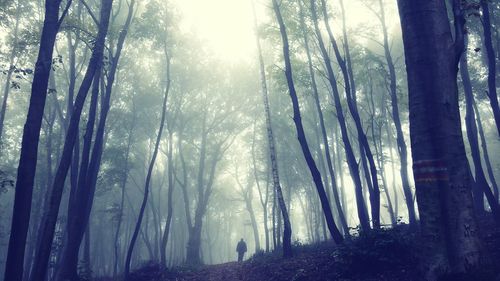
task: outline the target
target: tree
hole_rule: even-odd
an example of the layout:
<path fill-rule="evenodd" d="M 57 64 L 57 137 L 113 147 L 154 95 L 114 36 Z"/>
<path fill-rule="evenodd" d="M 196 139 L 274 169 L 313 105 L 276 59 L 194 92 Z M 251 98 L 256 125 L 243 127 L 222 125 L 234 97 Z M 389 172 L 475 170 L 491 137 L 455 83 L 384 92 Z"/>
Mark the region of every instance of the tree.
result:
<path fill-rule="evenodd" d="M 476 125 L 476 114 L 473 106 L 474 100 L 473 91 L 469 75 L 467 56 L 468 37 L 466 33 L 464 36 L 464 51 L 460 61 L 460 71 L 464 92 L 466 107 L 465 123 L 472 157 L 474 166 L 475 176 L 475 183 L 473 189 L 475 208 L 480 211 L 484 209 L 484 203 L 483 194 L 486 196 L 494 217 L 498 224 L 500 221 L 500 210 L 498 202 L 489 186 L 485 173 L 484 173 L 479 145 L 478 133 L 478 129 Z"/>
<path fill-rule="evenodd" d="M 61 280 L 77 278 L 78 262 L 78 257 L 80 246 L 87 228 L 93 204 L 99 170 L 100 170 L 101 160 L 105 142 L 104 137 L 107 118 L 109 111 L 112 92 L 121 56 L 130 25 L 132 21 L 135 9 L 135 0 L 128 2 L 128 11 L 126 19 L 116 41 L 115 51 L 108 47 L 108 55 L 109 63 L 107 73 L 105 86 L 100 89 L 101 95 L 100 111 L 92 151 L 90 151 L 90 146 L 93 130 L 90 130 L 91 123 L 95 122 L 96 115 L 89 117 L 88 123 L 87 148 L 82 150 L 82 158 L 80 163 L 77 189 L 72 192 L 69 199 L 70 205 L 68 209 L 67 236 L 67 241 L 62 253 L 60 269 L 58 273 L 57 279 Z"/>
<path fill-rule="evenodd" d="M 291 238 L 292 232 L 289 215 L 283 196 L 280 180 L 278 164 L 278 158 L 276 148 L 276 144 L 273 132 L 270 108 L 268 96 L 268 89 L 264 63 L 259 36 L 256 36 L 256 41 L 259 59 L 261 85 L 261 89 L 265 113 L 266 129 L 269 153 L 274 191 L 280 208 L 284 223 L 283 236 L 283 256 L 288 257 L 292 256 Z M 254 14 L 254 26 L 256 32 L 257 30 L 257 21 L 255 13 L 255 7 L 252 6 Z M 268 245 L 266 239 L 266 248 Z"/>
<path fill-rule="evenodd" d="M 304 47 L 306 51 L 309 72 L 313 94 L 314 101 L 318 115 L 324 149 L 324 152 L 331 181 L 331 185 L 334 197 L 335 205 L 339 214 L 339 218 L 345 235 L 349 235 L 348 225 L 340 199 L 335 173 L 332 161 L 325 123 L 323 111 L 321 106 L 314 68 L 312 61 L 312 57 L 309 44 L 309 39 L 306 28 L 302 0 L 299 0 L 300 16 L 300 23 L 304 40 Z"/>
<path fill-rule="evenodd" d="M 492 41 L 492 36 L 490 15 L 489 6 L 488 0 L 480 0 L 480 5 L 482 12 L 482 17 L 483 35 L 484 45 L 486 50 L 486 54 L 488 67 L 488 96 L 493 113 L 499 136 L 500 136 L 500 108 L 498 102 L 498 98 L 496 90 L 496 67 L 495 52 Z"/>
<path fill-rule="evenodd" d="M 310 5 L 311 16 L 313 22 L 318 43 L 327 72 L 328 78 L 331 88 L 337 117 L 346 154 L 346 158 L 349 168 L 349 170 L 355 186 L 356 203 L 358 216 L 360 222 L 361 228 L 366 230 L 370 229 L 370 225 L 366 205 L 363 198 L 363 189 L 360 176 L 358 163 L 356 159 L 349 135 L 344 112 L 341 101 L 336 79 L 330 59 L 329 55 L 321 35 L 315 1 L 311 0 Z"/>
<path fill-rule="evenodd" d="M 422 235 L 425 241 L 424 250 L 426 257 L 423 262 L 428 279 L 435 280 L 439 274 L 448 271 L 457 273 L 466 271 L 479 265 L 481 256 L 480 243 L 472 205 L 470 172 L 468 167 L 462 135 L 458 102 L 458 88 L 457 83 L 458 63 L 463 51 L 463 26 L 465 21 L 459 0 L 453 0 L 453 13 L 455 20 L 455 36 L 453 40 L 445 2 L 437 0 L 420 1 L 410 0 L 399 0 L 398 4 L 402 29 L 408 80 L 411 142 L 414 172 Z"/>
<path fill-rule="evenodd" d="M 382 27 L 383 39 L 383 45 L 387 68 L 389 76 L 389 86 L 391 102 L 391 112 L 396 130 L 396 141 L 401 164 L 400 172 L 407 208 L 408 210 L 409 222 L 411 226 L 416 226 L 416 219 L 414 201 L 409 181 L 408 170 L 408 153 L 405 139 L 402 127 L 398 100 L 397 83 L 397 77 L 396 70 L 392 54 L 390 49 L 388 31 L 386 21 L 385 8 L 382 0 L 378 0 L 380 12 L 377 15 Z"/>
<path fill-rule="evenodd" d="M 95 112 L 97 108 L 98 94 L 98 89 L 101 73 L 106 34 L 107 34 L 112 5 L 112 0 L 106 0 L 102 2 L 99 29 L 96 39 L 92 56 L 84 78 L 77 95 L 68 128 L 61 158 L 52 186 L 50 198 L 39 232 L 40 236 L 40 242 L 36 251 L 34 264 L 31 275 L 31 281 L 44 280 L 51 251 L 53 238 L 66 177 L 71 163 L 82 111 L 88 93 L 92 84 L 93 86 L 89 116 L 95 116 Z M 87 130 L 87 136 L 92 133 L 88 131 L 93 129 L 93 122 Z"/>
<path fill-rule="evenodd" d="M 130 267 L 133 250 L 138 237 L 142 222 L 149 195 L 150 183 L 154 167 L 158 153 L 161 140 L 166 120 L 167 110 L 167 105 L 170 89 L 170 57 L 166 53 L 167 61 L 167 71 L 168 75 L 166 88 L 165 88 L 163 101 L 162 106 L 162 110 L 160 120 L 160 127 L 159 127 L 153 152 L 147 172 L 145 184 L 144 189 L 144 195 L 137 220 L 128 249 L 126 257 L 124 275 L 126 280 L 130 272 Z"/>
<path fill-rule="evenodd" d="M 283 20 L 277 0 L 273 0 L 273 7 L 279 26 L 282 39 L 283 49 L 283 55 L 285 62 L 285 74 L 291 100 L 292 101 L 294 118 L 293 118 L 296 129 L 298 139 L 304 156 L 314 181 L 320 200 L 325 218 L 331 235 L 336 243 L 342 243 L 343 238 L 335 223 L 327 196 L 323 184 L 320 173 L 308 146 L 301 118 L 300 108 L 293 79 L 288 38 L 285 25 Z"/>
<path fill-rule="evenodd" d="M 324 21 L 330 41 L 334 51 L 335 56 L 340 67 L 344 82 L 345 92 L 348 108 L 356 127 L 361 160 L 370 196 L 371 217 L 374 228 L 380 228 L 380 193 L 378 183 L 377 168 L 375 164 L 373 155 L 366 135 L 363 128 L 357 104 L 356 95 L 356 87 L 353 73 L 350 53 L 345 24 L 345 12 L 342 0 L 340 2 L 344 18 L 343 22 L 344 48 L 345 56 L 341 54 L 334 35 L 331 28 L 328 14 L 326 0 L 321 0 L 321 7 Z M 368 160 L 369 168 L 365 161 Z"/>
<path fill-rule="evenodd" d="M 59 16 L 60 7 L 62 0 L 46 0 L 45 5 L 45 17 L 40 42 L 40 46 L 32 83 L 30 102 L 26 121 L 23 132 L 22 145 L 17 175 L 11 230 L 4 280 L 21 281 L 23 277 L 23 267 L 26 239 L 29 226 L 34 180 L 36 169 L 39 138 L 47 94 L 48 82 L 52 64 L 52 56 L 57 33 L 64 18 L 71 4 L 71 0 L 69 0 L 61 16 Z"/>

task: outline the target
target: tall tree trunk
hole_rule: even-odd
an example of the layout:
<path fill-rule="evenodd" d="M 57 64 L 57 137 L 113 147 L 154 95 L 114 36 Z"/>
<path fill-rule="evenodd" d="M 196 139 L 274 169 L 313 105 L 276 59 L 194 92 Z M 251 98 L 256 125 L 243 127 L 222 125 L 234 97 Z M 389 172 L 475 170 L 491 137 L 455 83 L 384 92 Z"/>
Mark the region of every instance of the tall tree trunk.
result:
<path fill-rule="evenodd" d="M 491 26 L 489 7 L 489 0 L 481 0 L 480 4 L 482 12 L 482 23 L 484 35 L 483 38 L 486 51 L 488 67 L 488 95 L 493 113 L 497 130 L 500 137 L 500 109 L 496 89 L 496 67 L 495 52 L 492 41 Z"/>
<path fill-rule="evenodd" d="M 382 0 L 379 0 L 380 14 L 379 18 L 381 22 L 383 34 L 383 44 L 385 57 L 389 73 L 390 87 L 389 85 L 391 101 L 392 117 L 396 131 L 396 139 L 397 147 L 400 158 L 400 166 L 401 164 L 400 172 L 403 190 L 405 197 L 408 213 L 410 227 L 416 227 L 416 221 L 415 206 L 409 181 L 408 170 L 408 152 L 401 122 L 397 92 L 397 79 L 395 67 L 390 49 L 389 38 L 387 30 L 384 4 L 383 4 Z"/>
<path fill-rule="evenodd" d="M 31 205 L 36 167 L 40 132 L 46 100 L 49 76 L 52 66 L 52 62 L 53 50 L 59 28 L 64 17 L 71 2 L 68 2 L 68 6 L 60 19 L 59 12 L 61 0 L 47 0 L 45 3 L 45 17 L 41 35 L 39 52 L 35 68 L 30 100 L 27 118 L 24 126 L 21 149 L 17 174 L 13 212 L 7 258 L 5 265 L 5 271 L 4 280 L 21 281 L 23 277 L 23 266 L 27 234 L 28 233 L 31 210 Z"/>
<path fill-rule="evenodd" d="M 485 135 L 481 119 L 481 114 L 478 109 L 476 104 L 475 99 L 472 99 L 473 104 L 476 118 L 477 122 L 478 131 L 480 136 L 481 141 L 481 145 L 485 163 L 487 168 L 488 175 L 493 188 L 494 194 L 497 201 L 500 200 L 499 192 L 499 188 L 497 183 L 495 177 L 491 162 L 489 156 L 487 144 Z"/>
<path fill-rule="evenodd" d="M 61 269 L 58 275 L 58 280 L 69 278 L 76 275 L 78 264 L 78 255 L 85 229 L 88 223 L 93 203 L 99 169 L 104 145 L 106 121 L 110 107 L 110 103 L 113 86 L 121 55 L 130 24 L 132 20 L 135 5 L 135 1 L 132 0 L 129 5 L 128 14 L 124 25 L 118 37 L 115 54 L 109 51 L 109 68 L 107 74 L 106 84 L 102 83 L 102 89 L 100 114 L 91 155 L 90 161 L 86 170 L 86 174 L 81 182 L 79 176 L 78 188 L 75 194 L 75 199 L 72 203 L 73 207 L 68 214 L 68 221 L 67 225 L 68 231 L 68 239 L 62 255 Z M 85 169 L 81 165 L 80 169 Z"/>
<path fill-rule="evenodd" d="M 259 38 L 256 36 L 258 52 L 259 57 L 262 93 L 265 112 L 268 143 L 270 160 L 271 162 L 271 168 L 274 190 L 275 198 L 280 208 L 284 223 L 283 238 L 283 257 L 290 257 L 294 254 L 292 253 L 291 240 L 292 230 L 288 211 L 283 196 L 283 194 L 280 182 L 278 166 L 278 159 L 276 147 L 272 126 L 270 108 L 268 97 L 268 90 L 263 57 Z M 273 237 L 275 236 L 274 229 L 274 218 L 275 210 L 273 205 Z M 257 22 L 255 14 L 255 7 L 254 10 L 254 14 L 255 30 L 257 27 Z M 274 240 L 279 242 L 279 238 Z"/>
<path fill-rule="evenodd" d="M 172 127 L 171 125 L 168 134 L 168 156 L 167 154 L 168 161 L 167 165 L 168 173 L 168 180 L 167 203 L 167 216 L 166 220 L 160 248 L 161 265 L 165 267 L 167 266 L 166 259 L 166 249 L 168 241 L 173 213 L 173 194 L 174 190 L 173 165 L 173 136 Z M 167 87 L 166 91 L 169 92 L 170 90 L 171 79 L 170 76 L 170 57 L 166 52 L 167 62 Z"/>
<path fill-rule="evenodd" d="M 390 196 L 388 184 L 386 178 L 385 167 L 385 163 L 383 157 L 383 150 L 384 148 L 382 142 L 382 129 L 385 123 L 389 122 L 378 122 L 381 124 L 377 124 L 375 117 L 376 108 L 374 100 L 373 87 L 373 82 L 371 76 L 370 76 L 368 81 L 369 85 L 370 112 L 372 139 L 377 157 L 377 164 L 380 168 L 380 175 L 382 180 L 383 186 L 383 191 L 386 197 L 387 205 L 388 212 L 391 220 L 391 223 L 394 227 L 397 223 L 397 219 L 395 215 L 394 210 Z M 385 95 L 383 92 L 381 97 L 382 103 L 380 106 L 382 120 L 387 120 L 385 105 Z M 374 131 L 377 127 L 378 132 Z M 377 139 L 377 135 L 378 137 L 378 142 Z"/>
<path fill-rule="evenodd" d="M 206 120 L 208 112 L 206 110 L 203 114 L 201 143 L 199 164 L 198 166 L 197 185 L 198 197 L 197 204 L 194 216 L 194 224 L 189 230 L 189 235 L 186 252 L 186 264 L 193 265 L 199 265 L 203 263 L 201 249 L 201 235 L 203 224 L 203 219 L 206 213 L 210 197 L 212 193 L 214 180 L 215 178 L 217 165 L 223 154 L 221 150 L 223 143 L 217 143 L 215 147 L 212 151 L 213 155 L 211 160 L 209 163 L 208 179 L 205 179 L 206 161 L 208 153 L 207 150 L 209 129 L 207 127 Z"/>
<path fill-rule="evenodd" d="M 349 236 L 349 230 L 347 222 L 340 199 L 337 182 L 331 155 L 324 118 L 323 112 L 321 106 L 317 84 L 312 59 L 305 22 L 302 1 L 299 1 L 300 13 L 300 22 L 302 31 L 302 35 L 304 39 L 304 45 L 308 61 L 308 67 L 316 109 L 318 113 L 322 139 L 324 147 L 324 151 L 331 182 L 332 189 L 335 203 L 344 234 Z"/>
<path fill-rule="evenodd" d="M 116 277 L 118 273 L 118 268 L 120 257 L 120 251 L 121 245 L 119 237 L 120 237 L 121 226 L 123 222 L 123 215 L 124 205 L 126 190 L 125 190 L 129 174 L 129 163 L 130 153 L 132 142 L 133 132 L 135 127 L 136 119 L 135 113 L 128 133 L 127 146 L 126 150 L 125 155 L 124 171 L 122 176 L 122 180 L 120 184 L 121 190 L 121 196 L 119 214 L 115 233 L 114 238 L 114 254 L 113 273 L 113 277 Z"/>
<path fill-rule="evenodd" d="M 475 221 L 471 193 L 471 179 L 462 136 L 458 98 L 457 76 L 459 59 L 463 51 L 463 27 L 465 20 L 458 0 L 453 0 L 453 13 L 455 17 L 455 40 L 453 40 L 445 2 L 437 0 L 422 1 L 410 0 L 398 0 L 405 52 L 408 80 L 410 119 L 410 128 L 414 173 L 423 240 L 427 242 L 422 246 L 426 257 L 423 262 L 428 279 L 434 280 L 441 271 L 445 270 L 457 273 L 466 271 L 479 265 L 481 256 L 479 232 Z"/>
<path fill-rule="evenodd" d="M 496 222 L 500 224 L 500 207 L 496 199 L 491 190 L 483 170 L 479 145 L 478 134 L 476 123 L 476 119 L 473 104 L 473 91 L 469 75 L 468 68 L 467 52 L 464 51 L 460 60 L 460 74 L 461 74 L 464 91 L 466 107 L 466 114 L 465 121 L 468 138 L 475 171 L 475 179 L 476 183 L 474 187 L 478 189 L 477 193 L 473 191 L 474 197 L 474 203 L 478 202 L 479 206 L 475 207 L 484 210 L 483 204 L 484 206 L 483 194 L 486 196 Z M 464 49 L 467 50 L 468 42 L 468 36 L 464 34 Z"/>
<path fill-rule="evenodd" d="M 74 145 L 76 141 L 82 110 L 93 79 L 94 79 L 94 88 L 92 92 L 91 105 L 89 111 L 89 116 L 93 116 L 97 107 L 97 98 L 98 92 L 96 88 L 98 84 L 102 62 L 105 40 L 108 28 L 109 18 L 111 12 L 112 0 L 107 3 L 103 1 L 101 9 L 101 25 L 99 29 L 93 53 L 83 80 L 77 95 L 67 130 L 63 151 L 61 158 L 52 187 L 50 199 L 44 218 L 44 222 L 40 227 L 41 238 L 36 252 L 34 264 L 31 275 L 31 281 L 43 281 L 46 273 L 51 251 L 54 234 L 65 182 L 69 167 L 72 161 L 72 156 L 74 152 Z"/>
<path fill-rule="evenodd" d="M 327 196 L 325 191 L 320 173 L 314 160 L 309 148 L 302 123 L 299 103 L 293 79 L 288 38 L 285 26 L 277 0 L 273 0 L 273 7 L 280 29 L 283 46 L 283 55 L 285 62 L 285 74 L 287 81 L 290 96 L 292 103 L 294 115 L 293 118 L 295 124 L 297 135 L 303 154 L 308 166 L 317 190 L 323 211 L 330 234 L 336 243 L 342 243 L 343 238 L 335 223 Z"/>
<path fill-rule="evenodd" d="M 363 128 L 359 112 L 357 106 L 356 95 L 356 91 L 353 74 L 349 49 L 345 24 L 345 15 L 343 26 L 345 57 L 342 57 L 331 29 L 326 4 L 326 0 L 321 0 L 324 22 L 336 57 L 343 75 L 347 104 L 350 113 L 356 126 L 357 133 L 360 150 L 360 154 L 368 186 L 373 228 L 380 228 L 380 192 L 378 184 L 377 169 L 371 149 L 366 135 Z M 340 1 L 343 16 L 345 13 L 343 6 L 343 1 Z M 367 159 L 369 163 L 365 163 Z"/>
<path fill-rule="evenodd" d="M 144 194 L 143 200 L 141 206 L 137 220 L 131 240 L 128 249 L 126 257 L 124 273 L 125 279 L 127 278 L 130 272 L 130 268 L 132 255 L 135 244 L 137 240 L 146 207 L 149 194 L 150 187 L 150 183 L 159 148 L 165 123 L 167 111 L 167 103 L 169 92 L 168 88 L 165 92 L 163 100 L 161 118 L 160 122 L 160 126 L 158 132 L 152 157 L 149 165 L 145 183 Z"/>
<path fill-rule="evenodd" d="M 355 157 L 353 148 L 350 141 L 344 113 L 341 102 L 339 93 L 336 82 L 336 78 L 332 67 L 331 62 L 320 31 L 315 1 L 311 0 L 310 5 L 311 14 L 314 25 L 319 47 L 327 70 L 328 78 L 332 90 L 332 94 L 336 110 L 336 113 L 346 154 L 346 158 L 353 181 L 354 181 L 356 202 L 358 217 L 360 222 L 361 228 L 366 230 L 370 229 L 369 219 L 367 215 L 367 209 L 363 198 L 363 189 L 359 169 L 358 163 Z"/>

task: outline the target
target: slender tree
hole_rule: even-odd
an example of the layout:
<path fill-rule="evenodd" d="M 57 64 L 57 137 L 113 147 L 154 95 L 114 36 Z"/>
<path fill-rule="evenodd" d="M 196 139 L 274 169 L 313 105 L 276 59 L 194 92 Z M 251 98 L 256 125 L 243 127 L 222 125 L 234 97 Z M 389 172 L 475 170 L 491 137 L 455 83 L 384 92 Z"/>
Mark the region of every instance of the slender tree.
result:
<path fill-rule="evenodd" d="M 318 43 L 327 72 L 328 78 L 331 88 L 338 122 L 340 127 L 341 135 L 346 154 L 346 158 L 351 176 L 353 180 L 355 187 L 356 206 L 361 228 L 366 230 L 370 229 L 369 219 L 365 202 L 364 203 L 363 189 L 358 165 L 350 139 L 345 116 L 341 101 L 336 79 L 327 49 L 324 43 L 320 30 L 316 7 L 315 1 L 311 0 L 310 5 L 311 17 L 313 22 Z"/>
<path fill-rule="evenodd" d="M 379 12 L 378 17 L 381 23 L 383 36 L 383 45 L 387 68 L 389 76 L 389 89 L 391 101 L 391 112 L 396 130 L 396 136 L 397 150 L 400 157 L 400 166 L 401 164 L 400 172 L 403 190 L 408 211 L 409 220 L 410 226 L 416 226 L 416 221 L 415 206 L 412 192 L 409 181 L 408 170 L 408 154 L 406 142 L 403 131 L 400 115 L 397 87 L 397 78 L 396 69 L 390 47 L 386 19 L 385 8 L 382 0 L 378 0 L 380 14 Z"/>
<path fill-rule="evenodd" d="M 291 240 L 292 230 L 288 211 L 284 200 L 280 180 L 278 164 L 278 158 L 276 148 L 276 144 L 273 132 L 270 108 L 268 96 L 268 88 L 264 62 L 262 54 L 261 46 L 259 37 L 256 34 L 256 41 L 259 59 L 261 86 L 261 90 L 263 99 L 265 114 L 268 145 L 273 185 L 278 204 L 280 208 L 284 223 L 283 236 L 283 253 L 284 257 L 290 257 L 294 254 L 292 253 Z M 255 7 L 253 7 L 254 17 L 254 23 L 255 33 L 257 30 L 257 21 L 255 13 Z M 274 213 L 274 206 L 273 211 Z"/>
<path fill-rule="evenodd" d="M 173 128 L 172 124 L 167 125 L 168 129 L 168 145 L 167 158 L 168 180 L 167 203 L 167 217 L 165 222 L 164 231 L 162 237 L 161 245 L 160 250 L 161 264 L 166 267 L 167 266 L 166 255 L 166 249 L 170 232 L 171 225 L 173 214 L 173 195 L 175 184 L 173 176 L 174 167 L 173 166 Z M 165 54 L 167 62 L 167 88 L 170 88 L 171 81 L 170 58 L 165 46 Z"/>
<path fill-rule="evenodd" d="M 89 65 L 77 95 L 67 130 L 66 137 L 61 158 L 52 186 L 50 198 L 46 212 L 44 215 L 43 222 L 39 231 L 40 238 L 31 275 L 31 281 L 44 280 L 52 247 L 52 242 L 56 225 L 65 181 L 71 161 L 79 128 L 80 118 L 87 95 L 93 82 L 93 86 L 90 110 L 89 115 L 94 115 L 97 107 L 99 81 L 104 49 L 106 35 L 108 30 L 109 20 L 111 12 L 112 0 L 106 0 L 102 2 L 101 11 L 101 22 L 96 39 L 92 56 L 89 62 Z M 93 123 L 91 127 L 93 130 Z"/>
<path fill-rule="evenodd" d="M 377 168 L 375 164 L 374 157 L 372 152 L 366 135 L 363 128 L 362 123 L 357 104 L 356 95 L 356 89 L 349 47 L 347 38 L 347 34 L 345 20 L 345 13 L 342 0 L 340 1 L 343 15 L 344 15 L 343 26 L 345 56 L 341 54 L 331 27 L 328 13 L 326 0 L 321 0 L 321 5 L 324 22 L 335 56 L 340 67 L 344 82 L 345 92 L 348 109 L 355 124 L 357 133 L 361 159 L 363 166 L 370 196 L 371 217 L 374 228 L 380 228 L 380 193 L 378 183 Z M 365 161 L 368 160 L 369 168 Z"/>
<path fill-rule="evenodd" d="M 473 190 L 474 197 L 473 199 L 477 209 L 482 210 L 484 207 L 483 193 L 486 196 L 494 217 L 498 224 L 500 221 L 500 207 L 490 187 L 483 169 L 480 150 L 479 146 L 478 131 L 476 124 L 476 118 L 473 105 L 473 91 L 469 75 L 467 55 L 468 37 L 466 33 L 464 36 L 464 48 L 465 50 L 460 60 L 460 74 L 461 74 L 466 106 L 466 112 L 465 121 L 468 139 L 474 166 L 475 176 L 475 184 Z"/>
<path fill-rule="evenodd" d="M 23 267 L 27 234 L 29 226 L 31 210 L 31 205 L 36 168 L 39 140 L 41 127 L 47 94 L 49 76 L 52 66 L 52 57 L 57 34 L 61 24 L 71 4 L 71 0 L 68 1 L 66 7 L 61 16 L 59 14 L 62 0 L 45 0 L 45 16 L 40 41 L 40 45 L 33 78 L 28 112 L 26 121 L 24 127 L 17 176 L 10 237 L 6 262 L 4 280 L 21 281 L 23 277 Z"/>
<path fill-rule="evenodd" d="M 345 206 L 342 206 L 339 194 L 337 182 L 331 155 L 330 146 L 328 140 L 323 111 L 321 106 L 314 68 L 311 55 L 309 37 L 306 29 L 304 11 L 302 0 L 299 0 L 300 16 L 300 25 L 302 30 L 302 34 L 307 57 L 309 74 L 312 88 L 315 106 L 318 113 L 319 121 L 321 132 L 321 136 L 323 143 L 325 157 L 330 178 L 335 203 L 344 234 L 349 236 L 349 230 L 344 211 Z"/>
<path fill-rule="evenodd" d="M 500 109 L 498 101 L 497 91 L 496 84 L 496 68 L 495 51 L 493 46 L 492 37 L 492 28 L 490 16 L 489 5 L 490 1 L 486 0 L 480 0 L 480 5 L 482 12 L 482 17 L 483 35 L 484 45 L 486 50 L 486 54 L 488 67 L 488 92 L 487 92 L 490 102 L 499 136 L 500 136 Z"/>
<path fill-rule="evenodd" d="M 481 144 L 482 152 L 486 166 L 489 178 L 492 185 L 495 197 L 497 201 L 500 200 L 499 192 L 499 188 L 498 186 L 490 159 L 489 155 L 488 148 L 482 122 L 481 119 L 481 114 L 474 99 L 472 100 L 477 124 L 479 135 L 481 140 Z"/>
<path fill-rule="evenodd" d="M 131 261 L 132 255 L 139 233 L 144 215 L 150 191 L 150 184 L 154 167 L 158 153 L 161 140 L 166 120 L 167 110 L 167 105 L 170 89 L 170 80 L 168 80 L 163 99 L 159 130 L 158 131 L 154 148 L 147 172 L 145 184 L 144 189 L 144 194 L 136 224 L 135 225 L 132 237 L 130 241 L 126 256 L 125 266 L 124 273 L 124 280 L 127 279 L 130 272 Z M 167 66 L 170 62 L 167 58 Z"/>
<path fill-rule="evenodd" d="M 313 157 L 310 151 L 305 134 L 302 122 L 299 103 L 293 79 L 289 45 L 286 29 L 277 0 L 273 0 L 273 8 L 279 25 L 283 46 L 283 55 L 285 62 L 285 74 L 289 91 L 289 93 L 292 103 L 294 115 L 293 119 L 296 129 L 297 135 L 303 154 L 308 166 L 316 187 L 320 200 L 323 211 L 330 234 L 336 243 L 342 243 L 343 238 L 335 223 L 327 196 L 323 184 L 321 176 Z"/>
<path fill-rule="evenodd" d="M 92 209 L 98 174 L 100 167 L 105 140 L 105 130 L 107 118 L 110 107 L 110 102 L 114 84 L 121 56 L 130 25 L 132 21 L 135 9 L 135 0 L 132 0 L 128 5 L 128 13 L 124 24 L 118 36 L 115 52 L 108 48 L 108 56 L 109 62 L 105 85 L 101 82 L 101 103 L 99 117 L 92 149 L 84 152 L 82 150 L 82 159 L 80 163 L 77 190 L 71 194 L 69 200 L 72 204 L 68 210 L 67 235 L 67 241 L 62 253 L 60 269 L 58 273 L 57 279 L 60 280 L 70 279 L 77 275 L 79 250 L 89 221 L 90 215 Z M 89 158 L 83 159 L 85 153 Z M 92 138 L 91 133 L 87 137 Z"/>

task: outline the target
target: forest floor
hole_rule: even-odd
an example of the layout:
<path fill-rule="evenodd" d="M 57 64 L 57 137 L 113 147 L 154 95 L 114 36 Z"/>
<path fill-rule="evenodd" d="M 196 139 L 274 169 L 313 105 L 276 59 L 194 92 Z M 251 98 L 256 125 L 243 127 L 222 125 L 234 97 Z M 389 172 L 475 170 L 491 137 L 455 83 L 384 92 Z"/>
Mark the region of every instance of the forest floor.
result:
<path fill-rule="evenodd" d="M 153 264 L 147 265 L 133 273 L 128 281 L 231 281 L 235 280 L 250 281 L 306 281 L 310 280 L 325 281 L 418 281 L 422 280 L 417 271 L 419 246 L 419 238 L 404 226 L 387 230 L 373 231 L 357 236 L 340 246 L 336 246 L 331 243 L 325 243 L 314 245 L 295 245 L 293 258 L 283 259 L 279 252 L 269 253 L 258 253 L 242 263 L 233 262 L 216 265 L 209 265 L 196 268 L 174 268 L 167 271 L 160 270 L 158 265 Z M 462 277 L 453 276 L 442 279 L 442 281 L 500 281 L 500 229 L 491 222 L 485 220 L 481 224 L 485 246 L 490 252 L 492 266 L 472 276 Z"/>

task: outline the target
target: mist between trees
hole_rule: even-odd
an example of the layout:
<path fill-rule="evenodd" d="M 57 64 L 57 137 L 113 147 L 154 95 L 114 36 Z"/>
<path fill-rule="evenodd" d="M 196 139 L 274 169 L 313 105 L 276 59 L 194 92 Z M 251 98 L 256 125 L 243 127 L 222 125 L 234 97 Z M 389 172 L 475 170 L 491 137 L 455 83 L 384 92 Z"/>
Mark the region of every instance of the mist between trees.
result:
<path fill-rule="evenodd" d="M 235 262 L 237 242 L 243 237 L 248 245 L 247 257 L 260 252 L 280 251 L 285 259 L 294 255 L 292 244 L 312 244 L 331 240 L 338 245 L 362 231 L 406 225 L 409 232 L 418 232 L 428 242 L 422 247 L 428 258 L 422 267 L 431 281 L 442 271 L 462 272 L 478 266 L 485 254 L 476 217 L 491 217 L 500 224 L 499 190 L 496 180 L 500 175 L 500 114 L 496 83 L 500 59 L 499 4 L 493 1 L 383 0 L 254 0 L 213 1 L 149 0 L 54 0 L 38 1 L 6 0 L 0 1 L 0 81 L 2 85 L 0 120 L 0 271 L 5 281 L 70 280 L 102 276 L 123 277 L 151 260 L 166 268 Z"/>

